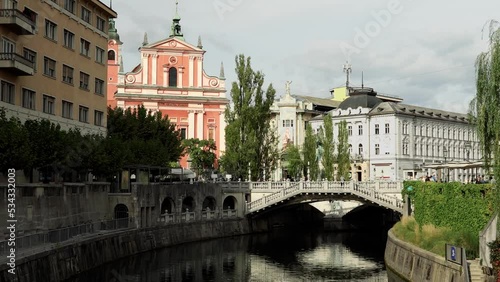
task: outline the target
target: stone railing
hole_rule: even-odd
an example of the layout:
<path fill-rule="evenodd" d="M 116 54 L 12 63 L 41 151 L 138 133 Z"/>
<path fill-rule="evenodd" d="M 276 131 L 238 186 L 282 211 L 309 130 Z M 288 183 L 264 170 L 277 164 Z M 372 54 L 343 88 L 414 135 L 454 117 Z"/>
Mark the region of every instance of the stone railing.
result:
<path fill-rule="evenodd" d="M 379 184 L 377 187 L 377 182 L 332 182 L 324 181 L 322 182 L 298 182 L 294 185 L 280 190 L 257 200 L 251 202 L 247 204 L 247 213 L 253 213 L 292 197 L 304 193 L 312 194 L 317 193 L 326 193 L 334 195 L 337 194 L 350 194 L 365 200 L 401 213 L 403 212 L 403 200 L 399 197 L 395 195 L 388 195 L 387 190 L 394 191 L 393 194 L 400 193 L 401 189 L 395 184 L 391 184 L 389 183 L 381 188 Z"/>
<path fill-rule="evenodd" d="M 283 181 L 275 182 L 269 181 L 267 182 L 250 182 L 249 186 L 251 191 L 258 192 L 270 192 L 277 191 L 293 186 L 298 186 L 300 182 L 308 183 L 312 183 L 310 185 L 314 185 L 318 187 L 325 187 L 325 185 L 332 188 L 335 187 L 340 187 L 341 183 L 349 183 L 349 181 L 319 181 L 315 182 L 303 181 L 297 182 Z M 400 193 L 403 188 L 402 181 L 367 181 L 363 182 L 355 182 L 358 186 L 370 188 L 382 193 Z"/>
<path fill-rule="evenodd" d="M 479 234 L 479 251 L 481 260 L 483 265 L 491 268 L 492 266 L 490 258 L 490 248 L 487 244 L 493 241 L 497 238 L 497 228 L 498 214 L 495 214 L 489 221 L 485 227 Z"/>
<path fill-rule="evenodd" d="M 201 211 L 201 217 L 198 217 L 197 216 L 198 212 L 193 212 L 171 213 L 165 213 L 160 215 L 157 221 L 161 224 L 170 224 L 186 222 L 198 221 L 201 219 L 201 221 L 222 219 L 223 218 L 237 218 L 238 210 L 234 209 L 225 209 L 220 211 L 214 210 L 205 210 Z"/>

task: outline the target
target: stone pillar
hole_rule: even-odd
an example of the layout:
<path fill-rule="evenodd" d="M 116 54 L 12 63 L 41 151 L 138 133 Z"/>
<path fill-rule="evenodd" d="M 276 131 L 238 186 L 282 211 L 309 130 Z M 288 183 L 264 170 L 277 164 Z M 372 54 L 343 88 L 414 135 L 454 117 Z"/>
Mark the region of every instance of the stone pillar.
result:
<path fill-rule="evenodd" d="M 152 71 L 151 84 L 156 85 L 157 81 L 157 66 L 158 56 L 157 54 L 153 54 L 152 57 Z"/>
<path fill-rule="evenodd" d="M 163 86 L 166 87 L 168 86 L 168 68 L 164 68 L 163 71 Z"/>
<path fill-rule="evenodd" d="M 203 58 L 204 57 L 200 56 L 198 57 L 197 58 L 197 87 L 202 87 L 203 84 L 202 83 L 203 64 Z"/>
<path fill-rule="evenodd" d="M 149 83 L 148 78 L 148 66 L 149 68 L 148 62 L 149 58 L 149 54 L 143 54 L 142 61 L 142 78 L 143 84 L 147 84 Z"/>
<path fill-rule="evenodd" d="M 178 84 L 178 88 L 182 88 L 183 86 L 183 79 L 184 67 L 179 67 L 178 70 L 178 82 L 177 80 Z"/>
<path fill-rule="evenodd" d="M 204 122 L 203 118 L 204 114 L 204 111 L 197 111 L 197 115 L 196 130 L 197 130 L 196 137 L 197 138 L 201 140 L 204 139 L 203 132 L 204 134 Z"/>
<path fill-rule="evenodd" d="M 195 136 L 194 137 L 195 131 L 194 133 L 195 123 L 195 115 L 194 111 L 190 110 L 189 112 L 188 110 L 188 134 L 187 139 L 194 138 Z"/>
<path fill-rule="evenodd" d="M 193 87 L 194 85 L 194 56 L 189 56 L 189 87 Z"/>
<path fill-rule="evenodd" d="M 217 147 L 220 153 L 221 152 L 225 151 L 225 132 L 226 124 L 225 119 L 224 112 L 221 112 L 219 118 L 219 126 L 218 124 L 219 134 L 220 134 L 217 146 Z"/>

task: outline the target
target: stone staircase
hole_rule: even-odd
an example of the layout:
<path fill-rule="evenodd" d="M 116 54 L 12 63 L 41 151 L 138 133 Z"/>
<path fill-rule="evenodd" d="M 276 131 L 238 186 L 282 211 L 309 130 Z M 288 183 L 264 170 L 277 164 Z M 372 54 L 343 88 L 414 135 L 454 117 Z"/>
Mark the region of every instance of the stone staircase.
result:
<path fill-rule="evenodd" d="M 483 273 L 482 268 L 480 264 L 480 259 L 478 258 L 474 260 L 470 260 L 466 261 L 469 263 L 469 269 L 471 278 L 471 282 L 484 282 L 486 277 L 487 276 Z"/>

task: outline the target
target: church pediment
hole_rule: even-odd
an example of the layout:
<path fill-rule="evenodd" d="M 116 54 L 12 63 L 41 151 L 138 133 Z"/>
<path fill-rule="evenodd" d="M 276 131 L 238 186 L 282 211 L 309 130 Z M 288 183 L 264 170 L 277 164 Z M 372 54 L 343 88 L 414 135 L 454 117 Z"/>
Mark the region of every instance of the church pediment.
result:
<path fill-rule="evenodd" d="M 198 48 L 195 46 L 176 38 L 168 38 L 161 41 L 156 42 L 145 46 L 142 48 L 151 49 L 162 49 L 167 50 L 186 51 L 199 51 L 203 52 L 203 50 Z"/>

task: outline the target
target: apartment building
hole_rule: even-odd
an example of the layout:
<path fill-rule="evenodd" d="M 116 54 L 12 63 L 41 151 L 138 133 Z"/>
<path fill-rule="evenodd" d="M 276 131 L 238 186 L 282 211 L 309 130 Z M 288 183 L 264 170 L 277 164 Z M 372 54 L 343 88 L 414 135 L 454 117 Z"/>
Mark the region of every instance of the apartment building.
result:
<path fill-rule="evenodd" d="M 23 122 L 28 119 L 48 119 L 61 125 L 64 130 L 75 127 L 79 128 L 84 133 L 106 134 L 106 95 L 108 27 L 109 20 L 117 16 L 113 10 L 98 0 L 18 0 L 0 0 L 0 34 L 1 38 L 0 63 L 0 108 L 6 109 L 7 117 L 16 116 Z"/>

